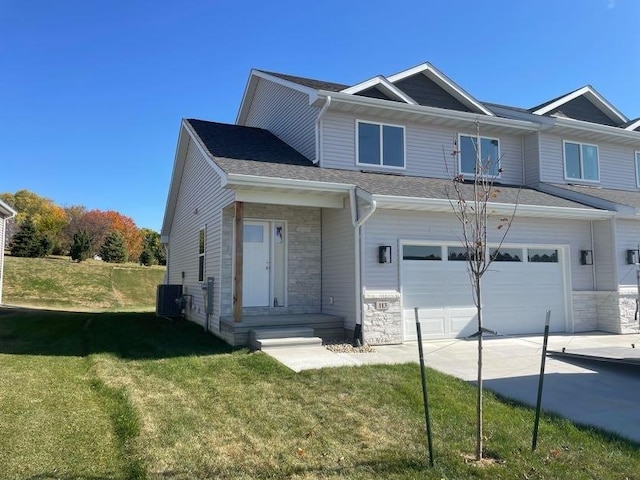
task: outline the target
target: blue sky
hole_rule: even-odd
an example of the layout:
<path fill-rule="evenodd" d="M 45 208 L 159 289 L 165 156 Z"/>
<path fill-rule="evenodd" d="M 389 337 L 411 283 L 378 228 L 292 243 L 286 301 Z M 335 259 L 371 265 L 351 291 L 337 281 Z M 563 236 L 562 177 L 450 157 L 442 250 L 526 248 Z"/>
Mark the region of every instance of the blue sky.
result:
<path fill-rule="evenodd" d="M 640 117 L 640 0 L 525 0 L 369 1 L 355 2 L 324 0 L 320 2 L 216 0 L 146 1 L 88 0 L 0 0 L 0 192 L 28 189 L 63 206 L 81 204 L 90 209 L 116 210 L 133 218 L 139 226 L 160 230 L 181 118 L 188 117 L 234 123 L 251 67 L 350 84 L 356 83 L 378 74 L 390 75 L 428 60 L 478 99 L 528 108 L 589 83 L 630 118 Z"/>

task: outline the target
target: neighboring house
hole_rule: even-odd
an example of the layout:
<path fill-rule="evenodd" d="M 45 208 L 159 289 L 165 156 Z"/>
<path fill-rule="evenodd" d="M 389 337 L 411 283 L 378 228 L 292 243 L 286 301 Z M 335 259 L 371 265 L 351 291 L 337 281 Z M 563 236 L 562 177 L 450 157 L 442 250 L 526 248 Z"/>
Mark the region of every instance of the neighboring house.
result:
<path fill-rule="evenodd" d="M 3 281 L 4 273 L 4 256 L 6 237 L 6 226 L 7 220 L 15 216 L 16 212 L 12 208 L 2 201 L 0 199 L 0 304 L 2 304 Z"/>
<path fill-rule="evenodd" d="M 485 278 L 485 326 L 502 334 L 541 333 L 546 310 L 550 308 L 552 332 L 602 330 L 621 333 L 638 330 L 635 314 L 635 266 L 627 264 L 627 250 L 638 250 L 640 222 L 635 216 L 640 206 L 640 142 L 639 121 L 630 121 L 589 86 L 530 110 L 480 102 L 427 62 L 389 77 L 380 76 L 351 86 L 256 70 L 251 71 L 235 125 L 188 119 L 181 126 L 162 232 L 168 253 L 166 283 L 183 285 L 186 316 L 232 344 L 246 344 L 250 329 L 266 326 L 309 325 L 320 335 L 328 335 L 338 328 L 376 345 L 415 339 L 414 307 L 419 307 L 423 333 L 430 338 L 463 337 L 476 331 L 475 311 L 460 239 L 461 226 L 453 214 L 448 192 L 453 174 L 473 175 L 474 145 L 478 144 L 483 158 L 499 159 L 499 193 L 490 206 L 496 221 L 519 207 L 500 256 Z M 489 231 L 490 248 L 495 248 L 501 236 L 497 228 Z"/>

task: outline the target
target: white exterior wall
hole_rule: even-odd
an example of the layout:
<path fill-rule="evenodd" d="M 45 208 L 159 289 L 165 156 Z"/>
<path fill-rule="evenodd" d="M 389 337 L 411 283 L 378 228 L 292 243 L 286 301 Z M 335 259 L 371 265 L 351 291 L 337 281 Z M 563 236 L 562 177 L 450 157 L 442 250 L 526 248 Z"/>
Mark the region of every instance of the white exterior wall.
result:
<path fill-rule="evenodd" d="M 351 220 L 350 210 L 347 205 L 344 209 L 324 209 L 322 213 L 322 302 L 322 313 L 345 317 L 345 328 L 353 329 L 356 321 L 355 304 L 356 300 L 355 279 L 355 232 Z"/>
<path fill-rule="evenodd" d="M 400 263 L 399 240 L 410 240 L 459 241 L 460 226 L 453 214 L 416 212 L 405 212 L 389 210 L 379 210 L 365 223 L 365 245 L 363 262 L 365 269 L 363 284 L 367 290 L 400 291 Z M 580 249 L 590 249 L 590 225 L 588 221 L 556 219 L 520 218 L 516 217 L 504 243 L 559 245 L 568 245 L 572 290 L 593 290 L 593 266 L 581 266 L 579 260 Z M 393 262 L 389 264 L 378 264 L 377 259 L 378 245 L 392 245 Z M 489 242 L 498 241 L 499 237 L 490 235 Z"/>
<path fill-rule="evenodd" d="M 279 138 L 310 159 L 315 159 L 315 120 L 319 112 L 318 108 L 309 105 L 308 95 L 264 79 L 260 79 L 256 88 L 256 92 L 245 122 L 245 126 L 258 127 L 268 130 Z"/>
<path fill-rule="evenodd" d="M 539 136 L 537 132 L 524 137 L 525 174 L 525 185 L 536 187 L 540 180 L 540 159 Z"/>
<path fill-rule="evenodd" d="M 168 270 L 169 274 L 168 284 L 183 284 L 183 294 L 192 295 L 192 301 L 188 302 L 185 310 L 188 319 L 205 326 L 205 304 L 202 283 L 198 281 L 198 250 L 200 229 L 206 226 L 205 267 L 205 283 L 207 276 L 215 276 L 215 292 L 214 313 L 210 319 L 210 329 L 217 330 L 220 309 L 221 285 L 221 240 L 222 208 L 234 200 L 233 191 L 223 189 L 218 176 L 190 138 L 186 154 L 186 160 L 176 204 L 176 208 L 170 232 L 169 245 Z M 185 273 L 184 281 L 181 272 Z"/>
<path fill-rule="evenodd" d="M 5 233 L 6 228 L 5 227 L 6 219 L 0 216 L 0 304 L 2 304 L 3 290 L 4 263 L 4 252 L 5 244 L 6 240 Z"/>
<path fill-rule="evenodd" d="M 405 162 L 406 170 L 388 169 L 372 166 L 356 165 L 356 120 L 368 121 L 377 123 L 385 121 L 379 118 L 358 117 L 328 111 L 323 117 L 322 156 L 322 167 L 357 170 L 363 169 L 397 173 L 401 172 L 413 176 L 420 176 L 436 178 L 448 178 L 455 174 L 456 165 L 451 160 L 451 152 L 458 134 L 475 135 L 474 131 L 459 131 L 432 125 L 411 123 L 400 124 L 397 120 L 388 123 L 405 127 L 405 147 L 406 155 Z M 499 139 L 503 173 L 502 180 L 506 183 L 520 184 L 522 180 L 522 140 L 520 136 L 498 136 L 480 131 L 482 135 Z M 449 174 L 445 165 L 445 158 L 449 165 Z"/>
<path fill-rule="evenodd" d="M 632 190 L 637 191 L 635 167 L 635 149 L 631 147 L 618 146 L 612 144 L 600 143 L 578 136 L 562 136 L 546 133 L 540 133 L 540 181 L 548 183 L 563 183 L 567 181 L 564 176 L 564 162 L 563 141 L 581 142 L 599 146 L 598 147 L 600 182 L 595 184 L 605 188 Z M 573 184 L 581 181 L 570 179 Z"/>
<path fill-rule="evenodd" d="M 638 250 L 640 243 L 640 220 L 627 220 L 617 219 L 615 223 L 616 227 L 616 239 L 615 246 L 612 253 L 615 257 L 618 273 L 617 279 L 619 287 L 636 287 L 637 283 L 636 276 L 636 266 L 627 264 L 626 254 L 627 250 Z M 610 245 L 609 250 L 613 249 Z"/>

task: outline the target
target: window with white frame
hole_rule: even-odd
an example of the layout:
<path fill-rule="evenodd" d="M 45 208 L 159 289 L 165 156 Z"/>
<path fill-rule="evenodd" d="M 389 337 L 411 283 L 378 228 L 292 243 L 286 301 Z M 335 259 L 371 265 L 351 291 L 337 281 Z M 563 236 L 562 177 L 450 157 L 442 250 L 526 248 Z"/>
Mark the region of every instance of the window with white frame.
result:
<path fill-rule="evenodd" d="M 640 151 L 636 151 L 635 154 L 635 162 L 636 176 L 636 180 L 638 188 L 640 188 Z"/>
<path fill-rule="evenodd" d="M 500 175 L 500 155 L 499 140 L 494 138 L 460 135 L 459 140 L 460 151 L 459 160 L 459 169 L 460 173 L 474 176 L 476 172 L 476 162 L 480 161 L 480 169 L 478 173 L 481 175 L 496 177 Z"/>
<path fill-rule="evenodd" d="M 199 231 L 198 261 L 198 281 L 204 281 L 205 271 L 205 256 L 206 234 L 206 229 L 202 227 Z"/>
<path fill-rule="evenodd" d="M 379 166 L 393 168 L 405 169 L 405 131 L 404 127 L 400 126 L 357 121 L 357 165 Z"/>
<path fill-rule="evenodd" d="M 565 178 L 586 181 L 591 181 L 595 182 L 599 181 L 598 146 L 583 143 L 564 141 L 564 156 Z"/>

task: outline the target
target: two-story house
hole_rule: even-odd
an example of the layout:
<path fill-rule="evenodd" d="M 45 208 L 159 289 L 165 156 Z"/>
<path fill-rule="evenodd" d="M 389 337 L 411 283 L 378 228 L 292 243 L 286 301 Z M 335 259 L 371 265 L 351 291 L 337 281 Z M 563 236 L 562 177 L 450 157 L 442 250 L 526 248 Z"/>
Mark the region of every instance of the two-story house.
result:
<path fill-rule="evenodd" d="M 343 85 L 257 70 L 251 71 L 235 125 L 188 119 L 182 121 L 162 232 L 168 253 L 166 283 L 181 285 L 186 316 L 232 344 L 247 344 L 251 330 L 262 327 L 309 326 L 318 336 L 355 332 L 366 343 L 383 344 L 415 339 L 415 307 L 419 307 L 422 330 L 429 338 L 463 337 L 476 331 L 475 311 L 460 238 L 461 227 L 451 208 L 451 177 L 457 174 L 473 176 L 476 149 L 492 163 L 500 188 L 490 207 L 496 228 L 490 230 L 490 250 L 500 242 L 499 218 L 517 212 L 500 255 L 485 279 L 485 326 L 504 334 L 541 333 L 546 310 L 551 310 L 552 332 L 602 330 L 621 333 L 638 329 L 634 317 L 637 292 L 635 270 L 640 229 L 636 208 L 640 208 L 640 121 L 630 121 L 589 86 L 529 110 L 480 102 L 428 62 L 388 77 L 379 76 L 355 85 Z"/>

